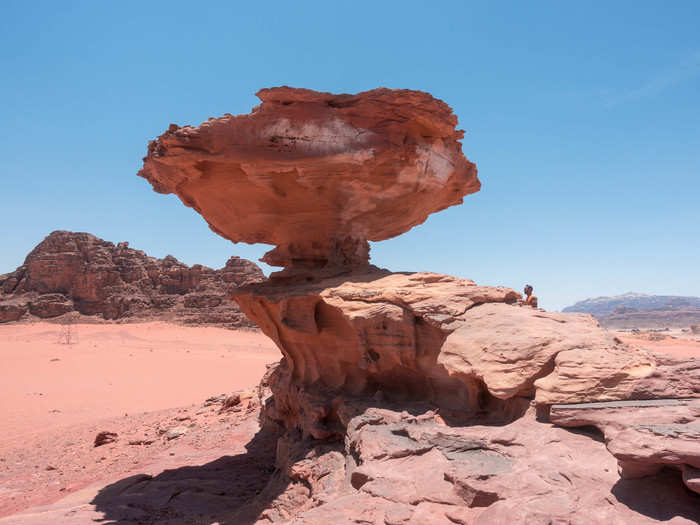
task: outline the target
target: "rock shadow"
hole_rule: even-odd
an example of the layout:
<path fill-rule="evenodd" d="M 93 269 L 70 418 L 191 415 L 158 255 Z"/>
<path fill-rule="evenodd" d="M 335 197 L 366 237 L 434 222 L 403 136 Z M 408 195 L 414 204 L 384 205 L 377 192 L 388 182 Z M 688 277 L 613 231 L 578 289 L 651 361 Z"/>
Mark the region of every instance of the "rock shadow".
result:
<path fill-rule="evenodd" d="M 101 489 L 91 502 L 105 517 L 100 523 L 114 525 L 201 525 L 216 523 L 223 525 L 246 525 L 254 523 L 261 512 L 285 487 L 284 483 L 272 483 L 273 478 L 281 478 L 275 471 L 275 454 L 276 442 L 279 435 L 276 431 L 263 429 L 246 445 L 247 453 L 231 456 L 223 456 L 207 464 L 196 466 L 188 466 L 167 470 L 155 476 L 143 474 L 131 476 L 120 480 Z"/>
<path fill-rule="evenodd" d="M 650 518 L 663 522 L 668 521 L 675 517 L 681 517 L 700 524 L 700 495 L 687 489 L 683 483 L 680 471 L 672 468 L 664 468 L 659 474 L 637 479 L 620 479 L 613 487 L 611 491 L 617 500 L 633 510 Z"/>

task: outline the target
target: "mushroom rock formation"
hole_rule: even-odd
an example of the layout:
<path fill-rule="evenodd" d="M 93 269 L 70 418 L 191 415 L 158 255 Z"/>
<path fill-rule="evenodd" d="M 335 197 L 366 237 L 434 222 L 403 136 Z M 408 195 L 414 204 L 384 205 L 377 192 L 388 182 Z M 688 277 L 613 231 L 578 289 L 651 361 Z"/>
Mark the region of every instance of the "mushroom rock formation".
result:
<path fill-rule="evenodd" d="M 673 518 L 675 523 L 692 523 L 700 517 L 698 501 L 682 484 L 696 491 L 699 477 L 693 438 L 699 415 L 694 404 L 663 412 L 664 432 L 682 424 L 684 435 L 668 442 L 661 434 L 639 438 L 653 413 L 646 412 L 633 421 L 614 406 L 592 412 L 587 406 L 642 399 L 700 397 L 697 359 L 674 359 L 625 345 L 586 314 L 556 313 L 517 305 L 520 294 L 508 288 L 479 286 L 470 280 L 431 273 L 393 273 L 368 265 L 367 241 L 396 236 L 479 188 L 475 167 L 461 153 L 455 118 L 447 106 L 424 93 L 379 89 L 355 95 L 338 95 L 278 87 L 258 93 L 263 103 L 249 115 L 212 119 L 197 128 L 175 126 L 150 145 L 141 173 L 159 192 L 173 192 L 203 215 L 213 229 L 232 241 L 261 242 L 278 245 L 264 260 L 287 268 L 279 277 L 237 288 L 232 294 L 242 311 L 276 342 L 284 357 L 263 379 L 262 423 L 278 432 L 275 479 L 253 504 L 256 523 L 375 523 L 415 525 L 425 523 L 655 523 Z M 657 472 L 659 465 L 674 467 L 639 485 L 634 474 Z M 615 440 L 606 449 L 594 427 Z M 583 428 L 576 435 L 554 425 Z M 625 478 L 621 480 L 614 465 L 618 460 Z"/>
<path fill-rule="evenodd" d="M 261 259 L 272 266 L 285 266 L 287 274 L 307 270 L 317 277 L 320 270 L 331 273 L 368 265 L 369 242 L 392 238 L 425 221 L 429 214 L 462 202 L 463 197 L 480 189 L 476 166 L 464 157 L 459 141 L 464 131 L 454 129 L 458 122 L 448 105 L 420 91 L 377 89 L 353 95 L 337 95 L 287 87 L 263 89 L 256 94 L 263 102 L 248 115 L 227 115 L 204 122 L 198 127 L 174 125 L 150 145 L 140 175 L 150 181 L 156 192 L 177 194 L 184 204 L 197 210 L 208 222 L 213 231 L 234 242 L 261 243 L 277 245 Z"/>

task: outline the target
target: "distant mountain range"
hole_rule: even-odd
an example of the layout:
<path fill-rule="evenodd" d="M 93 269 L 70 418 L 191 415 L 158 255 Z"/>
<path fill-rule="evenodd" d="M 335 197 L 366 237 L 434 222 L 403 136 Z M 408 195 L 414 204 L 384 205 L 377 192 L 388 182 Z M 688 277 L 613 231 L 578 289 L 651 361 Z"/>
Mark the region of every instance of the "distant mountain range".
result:
<path fill-rule="evenodd" d="M 674 296 L 650 295 L 631 292 L 622 295 L 609 297 L 600 297 L 583 300 L 563 309 L 564 312 L 579 312 L 592 314 L 604 327 L 621 329 L 646 328 L 656 329 L 663 328 L 681 328 L 700 324 L 700 297 L 684 296 Z"/>

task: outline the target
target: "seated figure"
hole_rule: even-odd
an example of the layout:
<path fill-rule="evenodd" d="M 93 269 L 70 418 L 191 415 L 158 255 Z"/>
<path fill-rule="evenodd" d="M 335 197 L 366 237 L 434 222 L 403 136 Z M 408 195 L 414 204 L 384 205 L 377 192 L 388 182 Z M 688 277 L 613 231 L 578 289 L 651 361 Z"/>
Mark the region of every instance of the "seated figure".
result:
<path fill-rule="evenodd" d="M 536 308 L 538 307 L 538 301 L 537 296 L 533 296 L 533 288 L 530 284 L 526 284 L 524 289 L 524 293 L 526 297 L 522 304 Z"/>

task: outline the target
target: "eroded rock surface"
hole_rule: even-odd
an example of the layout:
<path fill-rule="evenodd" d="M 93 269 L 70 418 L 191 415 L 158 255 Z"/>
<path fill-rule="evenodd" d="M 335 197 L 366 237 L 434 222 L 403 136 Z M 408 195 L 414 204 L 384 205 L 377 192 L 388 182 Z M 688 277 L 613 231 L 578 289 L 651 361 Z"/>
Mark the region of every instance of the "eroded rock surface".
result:
<path fill-rule="evenodd" d="M 302 284 L 285 285 L 273 281 L 237 289 L 235 298 L 245 313 L 277 344 L 286 360 L 273 384 L 279 419 L 289 428 L 299 428 L 319 439 L 334 434 L 338 395 L 370 395 L 385 399 L 430 401 L 455 418 L 485 417 L 507 421 L 521 414 L 533 398 L 545 408 L 555 403 L 664 397 L 690 397 L 698 395 L 700 360 L 671 358 L 624 345 L 587 315 L 547 312 L 514 304 L 520 295 L 508 288 L 481 287 L 469 280 L 429 273 L 399 274 L 377 270 Z"/>
<path fill-rule="evenodd" d="M 262 103 L 248 115 L 227 115 L 206 121 L 197 127 L 174 125 L 149 146 L 140 175 L 149 180 L 157 192 L 177 194 L 184 203 L 200 212 L 215 232 L 235 242 L 274 244 L 278 246 L 262 259 L 271 265 L 325 273 L 368 265 L 368 241 L 378 241 L 394 237 L 425 221 L 429 214 L 462 202 L 462 197 L 480 189 L 475 165 L 466 159 L 459 143 L 464 131 L 456 130 L 457 120 L 448 105 L 420 91 L 377 89 L 353 95 L 337 95 L 284 87 L 258 91 Z"/>
<path fill-rule="evenodd" d="M 554 405 L 550 412 L 551 421 L 557 425 L 569 427 L 596 426 L 605 436 L 607 448 L 617 458 L 621 475 L 625 480 L 655 474 L 665 466 L 672 466 L 683 472 L 683 479 L 690 490 L 700 493 L 699 471 L 700 467 L 700 399 L 662 399 Z"/>
<path fill-rule="evenodd" d="M 228 297 L 237 286 L 264 280 L 264 276 L 258 266 L 251 262 L 237 257 L 230 258 L 223 269 L 214 270 L 200 265 L 189 267 L 171 256 L 160 259 L 146 255 L 143 251 L 130 248 L 126 242 L 115 245 L 87 233 L 56 231 L 47 236 L 26 258 L 24 264 L 11 273 L 0 276 L 0 322 L 13 321 L 31 317 L 52 318 L 74 311 L 87 315 L 98 315 L 106 319 L 163 319 L 194 324 L 217 324 L 231 327 L 254 326 Z"/>
<path fill-rule="evenodd" d="M 357 409 L 360 414 L 349 420 L 345 440 L 334 447 L 318 444 L 283 441 L 282 449 L 294 449 L 279 471 L 288 481 L 258 518 L 258 524 L 279 523 L 301 525 L 325 523 L 352 524 L 371 523 L 421 525 L 475 524 L 480 525 L 559 523 L 582 524 L 599 523 L 640 524 L 664 522 L 690 525 L 700 518 L 700 497 L 688 496 L 679 480 L 681 473 L 669 471 L 644 480 L 620 480 L 614 459 L 595 435 L 576 433 L 537 422 L 533 410 L 512 423 L 501 426 L 446 426 L 436 413 L 417 406 L 406 405 L 404 411 L 381 408 Z"/>

